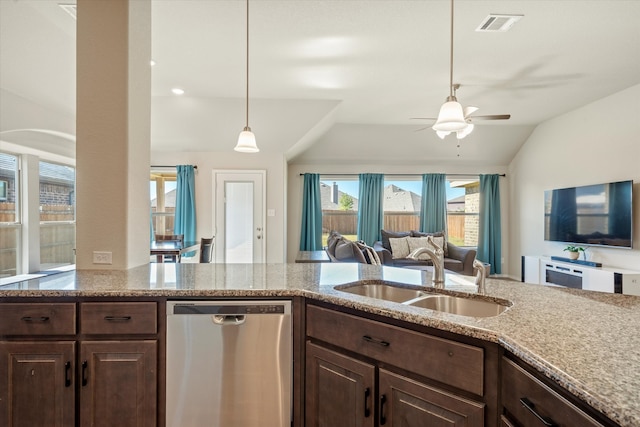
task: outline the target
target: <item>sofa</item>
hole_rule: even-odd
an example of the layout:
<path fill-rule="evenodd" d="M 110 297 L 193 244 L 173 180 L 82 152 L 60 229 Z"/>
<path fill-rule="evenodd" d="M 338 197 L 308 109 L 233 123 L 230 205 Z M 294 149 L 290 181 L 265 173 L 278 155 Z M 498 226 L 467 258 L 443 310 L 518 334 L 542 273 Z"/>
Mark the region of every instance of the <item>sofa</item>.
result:
<path fill-rule="evenodd" d="M 326 252 L 332 262 L 351 262 L 371 264 L 381 264 L 381 261 L 373 248 L 360 241 L 356 242 L 349 240 L 336 231 L 332 230 L 329 234 L 327 240 Z"/>
<path fill-rule="evenodd" d="M 424 254 L 417 260 L 406 258 L 408 254 L 419 247 L 425 247 L 426 237 L 431 235 L 439 246 L 444 246 L 444 268 L 457 273 L 470 276 L 474 274 L 473 263 L 476 257 L 476 250 L 472 248 L 463 248 L 446 241 L 445 232 L 427 233 L 412 230 L 410 231 L 397 232 L 381 230 L 381 234 L 382 240 L 374 243 L 373 247 L 383 265 L 390 265 L 400 267 L 408 267 L 417 268 L 432 265 L 431 260 Z"/>

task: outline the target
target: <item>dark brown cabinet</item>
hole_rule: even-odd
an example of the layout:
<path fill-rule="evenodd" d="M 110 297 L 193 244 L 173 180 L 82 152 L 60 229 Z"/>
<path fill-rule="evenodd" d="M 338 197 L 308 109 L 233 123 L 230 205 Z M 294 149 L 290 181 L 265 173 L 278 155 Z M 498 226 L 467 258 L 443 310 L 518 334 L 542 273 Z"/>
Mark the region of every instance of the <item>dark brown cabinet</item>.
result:
<path fill-rule="evenodd" d="M 3 304 L 0 316 L 0 424 L 13 427 L 42 425 L 59 427 L 88 426 L 120 426 L 151 427 L 157 425 L 158 399 L 157 395 L 158 373 L 157 306 L 156 302 L 81 302 L 52 304 L 16 303 Z M 76 310 L 79 320 L 80 330 L 76 332 Z"/>
<path fill-rule="evenodd" d="M 306 346 L 306 388 L 307 402 L 305 427 L 328 427 L 332 426 L 353 427 L 374 427 L 374 406 L 375 366 L 308 342 Z"/>
<path fill-rule="evenodd" d="M 75 418 L 75 398 L 74 373 L 72 368 L 75 355 L 75 342 L 60 341 L 50 342 L 0 342 L 0 421 L 0 425 L 16 427 L 21 426 L 73 426 Z"/>
<path fill-rule="evenodd" d="M 599 427 L 613 425 L 606 421 L 602 423 L 593 418 L 542 381 L 513 360 L 503 356 L 501 364 L 502 374 L 501 392 L 503 409 L 502 422 L 503 426 L 530 426 L 545 425 L 557 427 Z"/>
<path fill-rule="evenodd" d="M 321 307 L 308 305 L 306 323 L 307 336 L 306 353 L 306 384 L 305 407 L 306 427 L 352 426 L 363 427 L 386 426 L 410 426 L 415 427 L 440 425 L 481 427 L 485 425 L 486 405 L 483 401 L 467 397 L 475 392 L 482 397 L 484 375 L 483 349 Z M 460 394 L 442 387 L 421 378 L 433 378 L 460 389 Z"/>

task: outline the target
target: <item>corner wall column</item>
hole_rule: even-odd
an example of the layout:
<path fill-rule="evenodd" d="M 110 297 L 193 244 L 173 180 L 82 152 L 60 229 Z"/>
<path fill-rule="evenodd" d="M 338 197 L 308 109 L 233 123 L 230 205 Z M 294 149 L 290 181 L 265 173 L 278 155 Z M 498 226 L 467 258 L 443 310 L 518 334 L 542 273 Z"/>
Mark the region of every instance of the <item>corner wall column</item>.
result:
<path fill-rule="evenodd" d="M 77 97 L 76 190 L 77 198 L 76 269 L 127 269 L 149 262 L 149 192 L 151 73 L 149 63 L 151 55 L 151 0 L 111 0 L 107 1 L 77 0 Z M 93 251 L 112 252 L 112 264 L 93 264 Z"/>

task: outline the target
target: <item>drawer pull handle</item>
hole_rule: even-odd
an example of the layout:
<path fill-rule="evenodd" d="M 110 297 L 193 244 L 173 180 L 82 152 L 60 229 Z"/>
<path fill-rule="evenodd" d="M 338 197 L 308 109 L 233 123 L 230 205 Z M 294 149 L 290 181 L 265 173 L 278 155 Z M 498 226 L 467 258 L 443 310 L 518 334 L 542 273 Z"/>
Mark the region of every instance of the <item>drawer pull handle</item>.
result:
<path fill-rule="evenodd" d="M 88 363 L 86 360 L 82 362 L 82 381 L 81 379 L 82 386 L 86 386 L 88 384 L 87 371 Z"/>
<path fill-rule="evenodd" d="M 372 343 L 377 344 L 381 346 L 386 347 L 390 346 L 390 343 L 386 341 L 371 337 L 371 336 L 366 335 L 362 337 L 365 341 Z"/>
<path fill-rule="evenodd" d="M 107 321 L 114 322 L 126 322 L 132 319 L 132 317 L 130 316 L 106 316 L 103 318 Z"/>
<path fill-rule="evenodd" d="M 384 408 L 386 401 L 386 397 L 384 394 L 380 396 L 380 408 L 379 421 L 379 425 L 385 425 L 386 423 L 386 418 L 384 412 Z"/>
<path fill-rule="evenodd" d="M 536 417 L 540 421 L 547 427 L 557 427 L 557 425 L 551 418 L 540 415 L 535 409 L 535 405 L 528 398 L 524 397 L 520 399 L 520 403 Z"/>
<path fill-rule="evenodd" d="M 46 316 L 34 317 L 36 318 L 29 316 L 25 316 L 21 318 L 22 321 L 29 322 L 33 322 L 44 323 L 49 321 L 51 319 L 50 318 Z"/>
<path fill-rule="evenodd" d="M 64 377 L 65 381 L 65 387 L 70 387 L 71 385 L 71 379 L 70 375 L 71 371 L 71 362 L 69 361 L 67 361 L 64 366 L 65 368 L 65 373 Z"/>
<path fill-rule="evenodd" d="M 364 395 L 364 417 L 366 418 L 370 416 L 370 409 L 368 406 L 368 402 L 370 395 L 370 388 L 367 387 L 365 390 Z"/>

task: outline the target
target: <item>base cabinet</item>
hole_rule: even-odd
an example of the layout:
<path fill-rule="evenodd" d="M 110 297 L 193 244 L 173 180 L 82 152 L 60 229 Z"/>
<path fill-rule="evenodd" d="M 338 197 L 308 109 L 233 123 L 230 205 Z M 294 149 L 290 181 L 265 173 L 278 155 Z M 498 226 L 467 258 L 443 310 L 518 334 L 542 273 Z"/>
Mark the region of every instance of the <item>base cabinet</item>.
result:
<path fill-rule="evenodd" d="M 89 426 L 96 427 L 156 427 L 158 416 L 158 364 L 157 307 L 155 302 L 108 303 L 81 302 L 56 304 L 4 303 L 0 315 L 0 425 L 10 427 L 29 427 L 40 426 L 63 427 Z M 76 313 L 80 314 L 80 322 L 76 322 Z"/>
<path fill-rule="evenodd" d="M 327 427 L 331 426 L 354 427 L 374 427 L 375 379 L 375 366 L 327 349 L 309 342 L 306 343 L 306 394 L 307 398 L 305 427 Z"/>
<path fill-rule="evenodd" d="M 380 368 L 379 383 L 379 425 L 385 425 L 397 427 L 405 426 L 420 427 L 425 427 L 445 425 L 451 427 L 484 426 L 484 404 L 463 398 L 450 393 Z"/>
<path fill-rule="evenodd" d="M 488 415 L 483 393 L 484 375 L 483 349 L 477 347 L 332 310 L 322 307 L 308 305 L 306 323 L 305 427 L 376 427 L 380 426 L 413 427 L 447 426 L 452 427 L 484 427 Z M 497 426 L 497 415 L 488 425 Z M 449 375 L 453 365 L 457 372 Z"/>
<path fill-rule="evenodd" d="M 74 375 L 72 367 L 75 356 L 75 342 L 61 341 L 51 342 L 0 342 L 0 425 L 9 427 L 52 426 L 59 427 L 74 426 L 75 414 L 75 394 Z"/>
<path fill-rule="evenodd" d="M 151 427 L 156 425 L 156 371 L 157 349 L 156 341 L 93 341 L 91 342 L 82 342 L 80 346 L 81 373 L 80 382 L 80 425 L 85 426 L 147 426 Z"/>
<path fill-rule="evenodd" d="M 607 420 L 598 421 L 570 402 L 538 378 L 530 373 L 513 360 L 503 356 L 501 363 L 502 375 L 501 391 L 503 411 L 502 418 L 502 425 L 507 427 L 514 426 L 533 426 L 578 427 L 599 427 L 616 425 Z"/>

